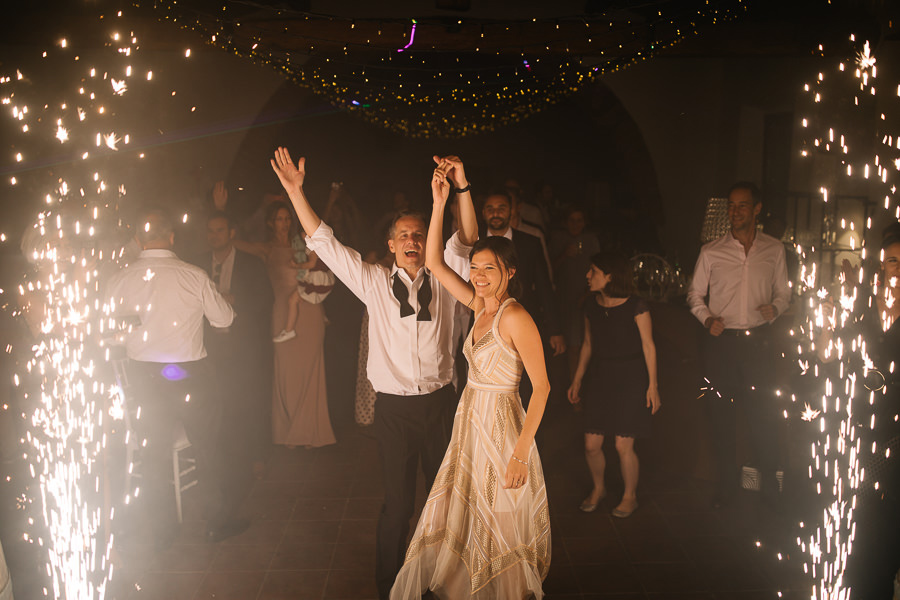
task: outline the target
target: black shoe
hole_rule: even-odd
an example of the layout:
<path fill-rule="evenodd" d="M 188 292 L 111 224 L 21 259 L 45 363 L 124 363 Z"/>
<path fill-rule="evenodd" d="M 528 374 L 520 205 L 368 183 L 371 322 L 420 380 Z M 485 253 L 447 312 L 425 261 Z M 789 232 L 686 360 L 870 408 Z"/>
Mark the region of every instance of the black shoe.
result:
<path fill-rule="evenodd" d="M 234 536 L 241 534 L 249 528 L 250 522 L 246 519 L 235 519 L 226 521 L 215 527 L 210 527 L 206 533 L 206 540 L 211 543 L 217 543 Z"/>

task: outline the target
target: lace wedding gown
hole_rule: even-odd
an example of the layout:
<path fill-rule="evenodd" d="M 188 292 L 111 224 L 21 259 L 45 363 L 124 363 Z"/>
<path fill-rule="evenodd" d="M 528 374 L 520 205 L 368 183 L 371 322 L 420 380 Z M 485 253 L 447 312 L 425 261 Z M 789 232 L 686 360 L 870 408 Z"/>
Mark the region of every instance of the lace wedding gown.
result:
<path fill-rule="evenodd" d="M 548 572 L 550 563 L 550 527 L 545 482 L 536 446 L 533 442 L 528 456 L 528 480 L 522 488 L 505 490 L 502 485 L 508 463 L 522 428 L 525 414 L 518 393 L 523 366 L 519 356 L 499 337 L 498 324 L 502 312 L 511 300 L 507 300 L 499 309 L 489 330 L 475 343 L 471 331 L 463 348 L 469 364 L 468 382 L 457 409 L 450 443 L 407 552 L 405 562 L 392 589 L 391 600 L 419 600 L 426 589 L 431 589 L 438 598 L 449 600 L 477 599 L 482 600 L 543 598 L 542 583 Z"/>

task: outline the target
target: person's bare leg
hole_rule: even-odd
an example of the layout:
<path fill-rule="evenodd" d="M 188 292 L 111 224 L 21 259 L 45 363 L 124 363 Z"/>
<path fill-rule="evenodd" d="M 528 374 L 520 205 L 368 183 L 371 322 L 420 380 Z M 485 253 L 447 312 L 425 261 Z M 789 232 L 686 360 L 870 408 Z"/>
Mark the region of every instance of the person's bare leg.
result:
<path fill-rule="evenodd" d="M 284 329 L 273 338 L 273 341 L 277 343 L 283 342 L 296 337 L 295 328 L 298 317 L 299 307 L 301 300 L 298 289 L 294 289 L 288 299 L 288 304 L 287 321 Z"/>
<path fill-rule="evenodd" d="M 605 469 L 606 463 L 602 448 L 604 437 L 598 434 L 585 433 L 585 455 L 588 466 L 593 482 L 593 488 L 591 492 L 581 505 L 582 510 L 589 512 L 595 509 L 597 505 L 606 494 L 604 479 Z"/>
<path fill-rule="evenodd" d="M 299 292 L 296 288 L 291 294 L 288 300 L 288 313 L 285 328 L 286 331 L 294 331 L 298 317 L 300 301 L 301 301 Z"/>
<path fill-rule="evenodd" d="M 614 516 L 629 516 L 637 507 L 636 492 L 639 476 L 639 461 L 634 449 L 634 438 L 628 437 L 616 436 L 615 442 L 617 451 L 619 455 L 624 484 L 624 492 L 622 500 L 613 512 Z"/>

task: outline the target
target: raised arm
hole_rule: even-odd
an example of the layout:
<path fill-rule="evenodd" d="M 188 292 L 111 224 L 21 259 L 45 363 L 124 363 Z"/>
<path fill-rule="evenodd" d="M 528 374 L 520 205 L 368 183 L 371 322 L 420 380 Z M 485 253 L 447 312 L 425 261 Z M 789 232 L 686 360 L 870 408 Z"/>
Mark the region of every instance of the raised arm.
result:
<path fill-rule="evenodd" d="M 478 238 L 477 219 L 470 189 L 470 184 L 467 179 L 462 161 L 456 156 L 451 155 L 443 158 L 434 155 L 433 160 L 440 166 L 443 162 L 449 164 L 449 170 L 444 175 L 451 180 L 457 191 L 459 211 L 460 230 L 459 237 L 461 242 L 467 246 L 472 246 Z"/>
<path fill-rule="evenodd" d="M 426 241 L 426 266 L 438 279 L 443 286 L 460 302 L 474 309 L 476 303 L 474 288 L 447 265 L 444 259 L 442 246 L 443 236 L 443 221 L 446 203 L 449 193 L 450 186 L 447 176 L 447 172 L 454 167 L 448 161 L 441 161 L 434 171 L 432 180 L 433 204 L 433 209 Z"/>
<path fill-rule="evenodd" d="M 275 151 L 274 158 L 270 160 L 272 167 L 286 191 L 299 218 L 301 224 L 307 236 L 312 236 L 319 227 L 321 220 L 310 205 L 302 189 L 305 178 L 305 158 L 301 157 L 295 167 L 287 149 L 279 146 Z"/>
<path fill-rule="evenodd" d="M 529 314 L 521 305 L 513 304 L 503 312 L 499 326 L 501 336 L 509 339 L 522 361 L 526 372 L 532 383 L 533 391 L 529 403 L 522 429 L 508 465 L 504 480 L 504 488 L 512 487 L 515 480 L 526 481 L 529 469 L 527 464 L 534 438 L 543 416 L 550 390 L 550 386 L 545 363 L 542 342 L 537 327 Z"/>
<path fill-rule="evenodd" d="M 239 239 L 234 239 L 232 242 L 235 247 L 240 250 L 251 254 L 265 261 L 268 257 L 268 247 L 266 244 L 259 242 L 251 242 Z"/>

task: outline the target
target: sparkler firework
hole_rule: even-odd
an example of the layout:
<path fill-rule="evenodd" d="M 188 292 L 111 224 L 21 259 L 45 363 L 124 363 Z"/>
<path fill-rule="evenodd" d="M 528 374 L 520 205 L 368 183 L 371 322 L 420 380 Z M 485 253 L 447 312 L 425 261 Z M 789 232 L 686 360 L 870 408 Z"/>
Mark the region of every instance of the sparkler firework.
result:
<path fill-rule="evenodd" d="M 112 372 L 110 341 L 117 336 L 114 307 L 103 298 L 102 281 L 123 259 L 127 235 L 119 212 L 125 201 L 125 176 L 144 155 L 130 150 L 131 135 L 123 130 L 129 114 L 129 99 L 134 91 L 153 84 L 150 70 L 140 66 L 138 40 L 120 12 L 100 16 L 100 29 L 83 31 L 84 39 L 60 39 L 40 56 L 43 60 L 3 76 L 0 85 L 3 109 L 15 119 L 21 134 L 12 147 L 17 169 L 6 180 L 37 194 L 43 208 L 22 236 L 22 249 L 34 270 L 18 287 L 17 304 L 31 330 L 33 344 L 14 379 L 19 389 L 28 429 L 21 441 L 31 480 L 22 484 L 42 516 L 23 537 L 46 551 L 48 586 L 42 591 L 46 597 L 84 600 L 105 598 L 114 572 L 112 523 L 118 507 L 131 502 L 140 489 L 117 490 L 110 482 L 110 465 L 126 456 L 122 420 L 126 410 L 122 393 Z M 103 42 L 97 45 L 96 32 L 102 31 Z"/>
<path fill-rule="evenodd" d="M 885 453 L 872 439 L 878 420 L 895 420 L 895 414 L 884 415 L 879 403 L 884 393 L 884 382 L 873 361 L 873 339 L 861 324 L 861 313 L 874 310 L 876 297 L 885 290 L 877 281 L 871 259 L 866 238 L 874 222 L 900 217 L 896 191 L 900 138 L 889 133 L 888 104 L 896 111 L 896 95 L 884 101 L 876 95 L 877 61 L 868 43 L 850 37 L 854 57 L 822 72 L 803 88 L 814 109 L 802 122 L 805 139 L 801 155 L 822 165 L 826 180 L 821 183 L 819 209 L 826 222 L 821 238 L 797 247 L 801 263 L 799 288 L 806 316 L 798 331 L 798 361 L 803 372 L 811 368 L 806 350 L 815 351 L 822 364 L 812 367 L 821 387 L 817 398 L 798 403 L 797 417 L 814 425 L 818 434 L 810 446 L 808 474 L 817 491 L 814 528 L 800 525 L 806 536 L 796 540 L 808 559 L 803 569 L 815 580 L 810 597 L 816 600 L 849 600 L 852 592 L 844 573 L 857 536 L 855 516 L 864 493 L 878 489 L 877 477 L 863 468 L 868 456 Z M 865 197 L 883 198 L 881 208 L 864 203 L 863 211 L 855 215 L 837 213 L 836 197 L 852 192 Z M 862 262 L 858 269 L 848 265 L 838 269 L 840 251 Z M 882 332 L 891 325 L 882 313 L 878 319 Z"/>

